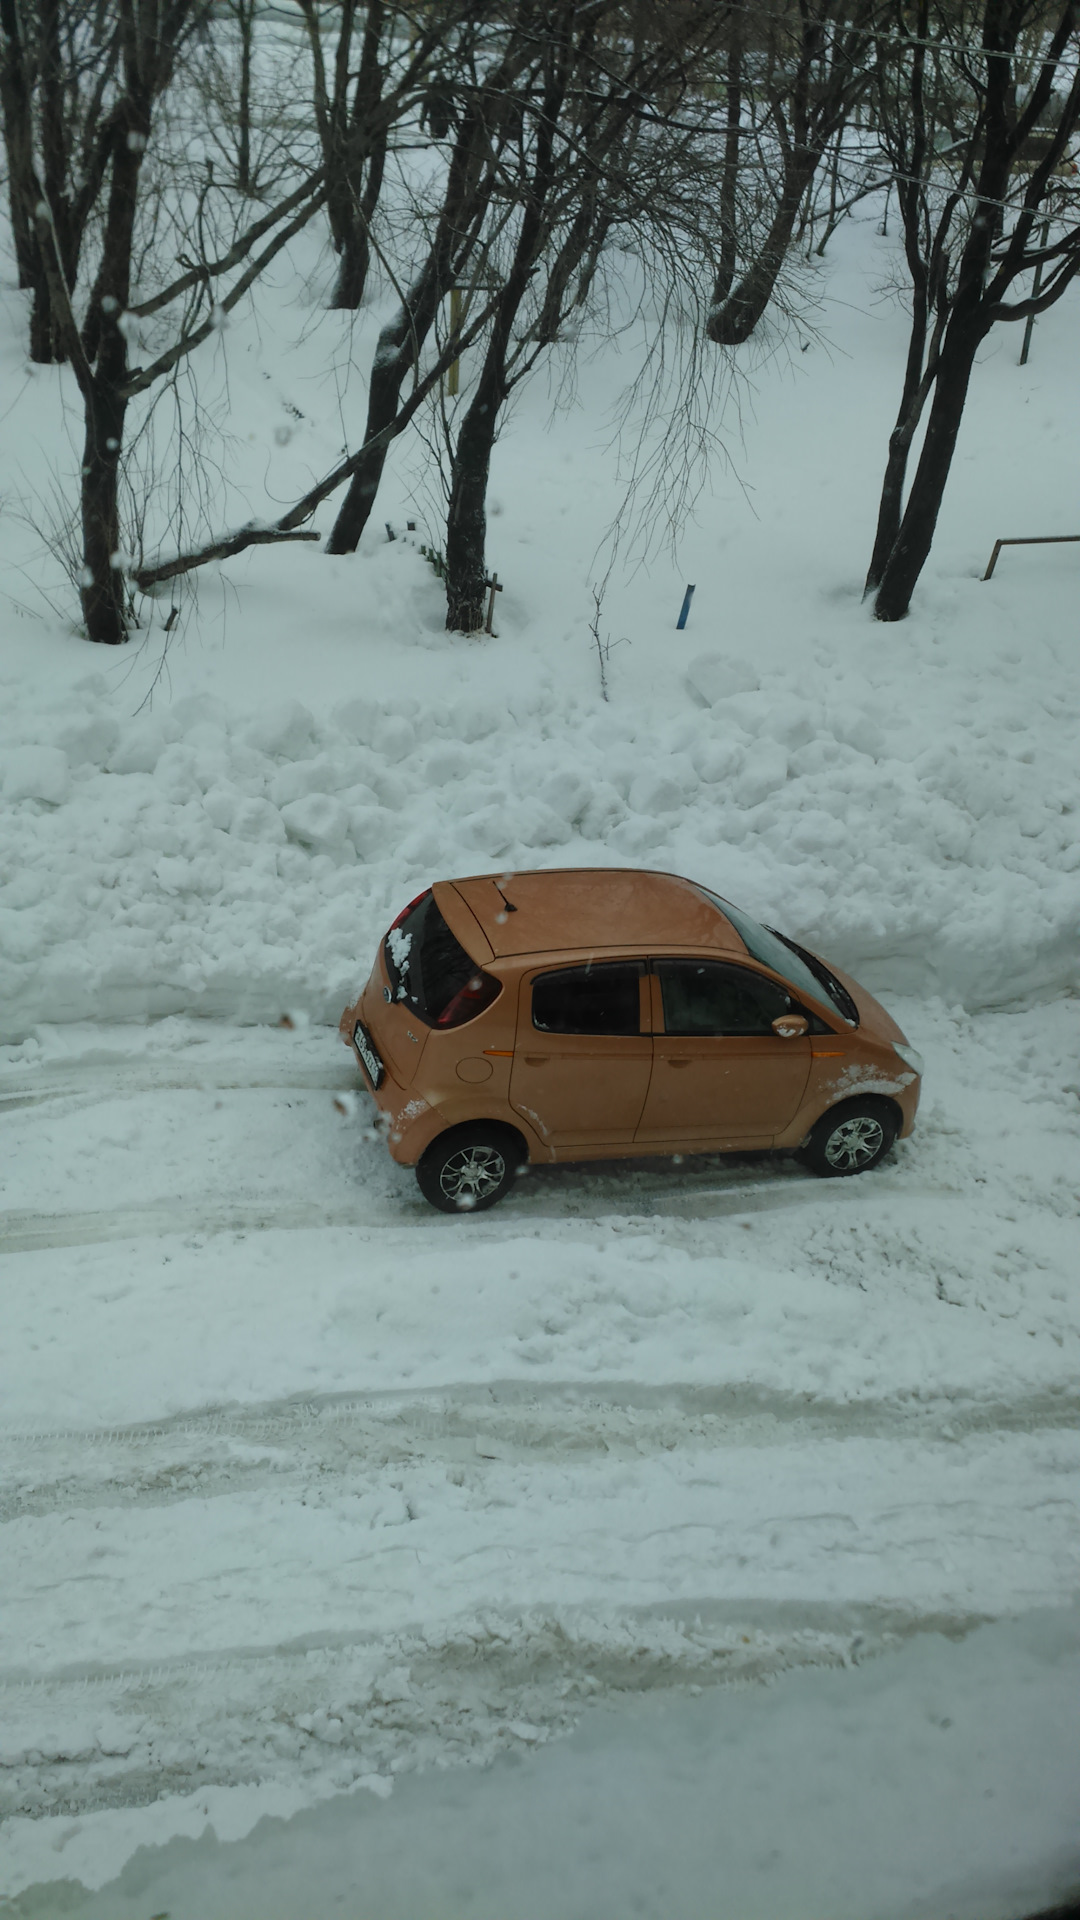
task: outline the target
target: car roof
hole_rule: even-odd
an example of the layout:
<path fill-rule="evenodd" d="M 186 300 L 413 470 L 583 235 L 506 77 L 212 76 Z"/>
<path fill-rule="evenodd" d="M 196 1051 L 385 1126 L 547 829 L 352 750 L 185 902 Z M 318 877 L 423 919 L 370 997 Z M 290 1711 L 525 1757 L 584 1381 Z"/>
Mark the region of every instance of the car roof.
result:
<path fill-rule="evenodd" d="M 539 952 L 590 951 L 632 948 L 645 951 L 666 947 L 709 947 L 745 955 L 744 943 L 720 909 L 690 882 L 673 874 L 628 869 L 578 868 L 535 871 L 509 871 L 448 881 L 478 923 L 496 958 Z"/>

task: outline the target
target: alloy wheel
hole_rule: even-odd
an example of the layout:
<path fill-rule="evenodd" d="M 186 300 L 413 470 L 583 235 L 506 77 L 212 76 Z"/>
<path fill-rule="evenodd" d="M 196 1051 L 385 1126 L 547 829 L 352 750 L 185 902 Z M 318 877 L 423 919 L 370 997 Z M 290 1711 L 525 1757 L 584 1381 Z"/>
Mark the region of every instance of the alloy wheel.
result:
<path fill-rule="evenodd" d="M 850 1171 L 862 1168 L 869 1164 L 881 1150 L 885 1139 L 884 1129 L 880 1121 L 868 1115 L 856 1115 L 838 1125 L 825 1143 L 824 1156 L 829 1165 L 840 1171 Z"/>
<path fill-rule="evenodd" d="M 439 1176 L 439 1185 L 446 1198 L 458 1205 L 467 1205 L 489 1198 L 501 1186 L 506 1174 L 506 1162 L 502 1153 L 494 1146 L 472 1145 L 448 1156 Z"/>

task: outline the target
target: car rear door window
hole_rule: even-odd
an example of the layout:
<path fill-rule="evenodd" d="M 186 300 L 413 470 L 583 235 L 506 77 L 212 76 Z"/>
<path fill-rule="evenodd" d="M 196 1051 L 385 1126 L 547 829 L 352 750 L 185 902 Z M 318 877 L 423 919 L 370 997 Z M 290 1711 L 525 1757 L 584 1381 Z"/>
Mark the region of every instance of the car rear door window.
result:
<path fill-rule="evenodd" d="M 532 998 L 533 1026 L 542 1032 L 567 1034 L 636 1035 L 640 1032 L 640 980 L 644 969 L 642 962 L 617 962 L 563 969 L 539 976 L 534 982 Z"/>
<path fill-rule="evenodd" d="M 775 982 L 736 966 L 706 961 L 674 960 L 655 962 L 655 969 L 660 981 L 666 1033 L 685 1036 L 702 1035 L 755 1036 L 772 1034 L 772 1021 L 792 1009 L 792 998 Z"/>

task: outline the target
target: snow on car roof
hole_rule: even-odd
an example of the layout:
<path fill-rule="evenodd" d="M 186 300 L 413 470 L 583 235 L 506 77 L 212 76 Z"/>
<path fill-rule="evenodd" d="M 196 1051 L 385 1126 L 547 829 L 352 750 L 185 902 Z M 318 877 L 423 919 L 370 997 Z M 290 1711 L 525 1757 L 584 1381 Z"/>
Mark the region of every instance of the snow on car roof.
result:
<path fill-rule="evenodd" d="M 499 873 L 454 880 L 451 884 L 481 927 L 496 957 L 543 951 L 669 946 L 712 947 L 743 952 L 743 943 L 726 917 L 689 881 L 670 874 L 621 869 L 584 868 Z"/>

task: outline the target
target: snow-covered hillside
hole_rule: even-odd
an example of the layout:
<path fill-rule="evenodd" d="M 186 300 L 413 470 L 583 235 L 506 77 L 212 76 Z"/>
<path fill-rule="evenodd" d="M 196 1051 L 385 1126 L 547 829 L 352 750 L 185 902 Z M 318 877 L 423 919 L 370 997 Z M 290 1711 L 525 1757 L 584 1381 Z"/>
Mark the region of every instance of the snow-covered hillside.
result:
<path fill-rule="evenodd" d="M 248 555 L 207 578 L 163 657 L 162 618 L 119 657 L 90 651 L 35 594 L 60 591 L 22 521 L 0 515 L 6 608 L 0 633 L 0 1197 L 4 1636 L 0 1664 L 0 1853 L 12 1915 L 160 1913 L 243 1920 L 203 1851 L 166 1894 L 156 1853 L 125 1892 L 106 1888 L 136 1848 L 214 1827 L 222 1839 L 356 1788 L 372 1833 L 401 1833 L 398 1776 L 519 1752 L 553 1807 L 578 1763 L 564 1736 L 590 1704 L 702 1688 L 729 1742 L 792 1669 L 911 1658 L 898 1679 L 798 1695 L 797 1739 L 826 1726 L 822 1802 L 839 1795 L 844 1750 L 894 1714 L 912 1785 L 928 1720 L 957 1678 L 954 1829 L 981 1848 L 973 1796 L 995 1795 L 992 1862 L 928 1852 L 873 1881 L 880 1920 L 918 1914 L 935 1895 L 994 1920 L 1080 1880 L 1066 1796 L 1024 1804 L 1001 1724 L 1074 1775 L 1079 1714 L 1049 1715 L 1044 1700 L 1078 1696 L 1073 1627 L 1040 1628 L 1008 1621 L 1077 1594 L 1080 1308 L 1076 1295 L 1080 888 L 1076 548 L 1009 550 L 990 585 L 978 579 L 998 534 L 1068 531 L 1080 398 L 1071 349 L 1075 297 L 1040 322 L 1023 372 L 1010 334 L 988 344 L 932 562 L 906 624 L 875 628 L 858 597 L 900 367 L 903 319 L 881 294 L 889 255 L 869 215 L 838 233 L 822 276 L 821 338 L 758 363 L 731 474 L 717 474 L 678 556 L 621 554 L 604 599 L 609 701 L 587 625 L 617 487 L 607 429 L 626 344 L 585 364 L 569 415 L 530 388 L 498 447 L 489 558 L 506 582 L 492 639 L 445 635 L 438 582 L 418 551 L 417 446 L 402 446 L 373 530 L 350 561 L 301 548 Z M 332 1027 L 393 911 L 440 874 L 596 860 L 688 872 L 847 966 L 883 995 L 929 1063 L 917 1134 L 865 1181 L 816 1182 L 795 1165 L 699 1163 L 534 1171 L 491 1217 L 436 1218 L 343 1094 L 357 1079 Z M 267 511 L 338 449 L 342 417 L 326 347 L 342 316 L 321 314 L 286 355 L 268 302 L 213 349 L 245 491 L 234 517 Z M 7 500 L 40 483 L 54 453 L 66 375 L 23 364 L 21 296 L 4 292 Z M 273 299 L 314 299 L 302 245 Z M 995 1635 L 953 1670 L 948 1642 L 988 1622 Z M 250 1911 L 272 1912 L 256 1852 L 245 1856 Z M 673 631 L 685 581 L 698 588 L 686 634 Z M 824 1877 L 820 1910 L 859 1914 Z M 745 1883 L 733 1882 L 725 1920 L 747 1920 Z M 641 1912 L 691 1915 L 661 1888 Z M 684 1761 L 698 1735 L 681 1719 L 669 1736 Z M 304 425 L 275 438 L 286 401 Z"/>
<path fill-rule="evenodd" d="M 932 992 L 974 1008 L 1080 984 L 1080 782 L 1075 747 L 1080 688 L 1074 605 L 1080 549 L 1006 549 L 990 584 L 978 579 L 998 534 L 1066 531 L 1080 401 L 1068 354 L 1075 309 L 1069 301 L 1038 324 L 1031 365 L 1019 370 L 1009 329 L 987 344 L 935 553 L 911 618 L 898 629 L 875 626 L 859 599 L 903 345 L 903 313 L 875 290 L 890 264 L 870 218 L 837 234 L 822 344 L 760 365 L 742 447 L 734 412 L 726 432 L 738 476 L 717 472 L 677 557 L 623 548 L 602 604 L 611 702 L 601 701 L 590 589 L 609 564 L 603 539 L 619 497 L 608 425 L 633 344 L 585 360 L 574 410 L 559 414 L 539 381 L 497 446 L 488 556 L 504 581 L 495 639 L 446 635 L 441 587 L 417 547 L 442 537 L 410 499 L 424 469 L 421 451 L 407 440 L 358 557 L 330 560 L 315 548 L 257 549 L 198 579 L 198 600 L 171 646 L 161 628 L 170 602 L 143 603 L 149 626 L 116 661 L 67 633 L 40 596 L 71 593 L 14 510 L 0 518 L 9 599 L 0 642 L 3 880 L 0 890 L 0 1036 L 20 1041 L 41 1021 L 192 1013 L 268 1021 L 290 1006 L 332 1022 L 393 911 L 438 874 L 601 860 L 686 871 L 889 991 Z M 229 397 L 230 461 L 249 484 L 232 498 L 236 519 L 268 512 L 338 451 L 341 315 L 313 315 L 306 339 L 286 353 L 261 314 L 236 324 L 203 376 Z M 8 292 L 2 348 L 14 399 L 5 423 L 12 504 L 45 484 L 63 439 L 56 405 L 66 374 L 22 363 L 21 297 Z M 307 423 L 282 448 L 274 436 L 287 397 L 297 396 Z M 673 631 L 686 577 L 698 588 L 686 632 Z"/>

